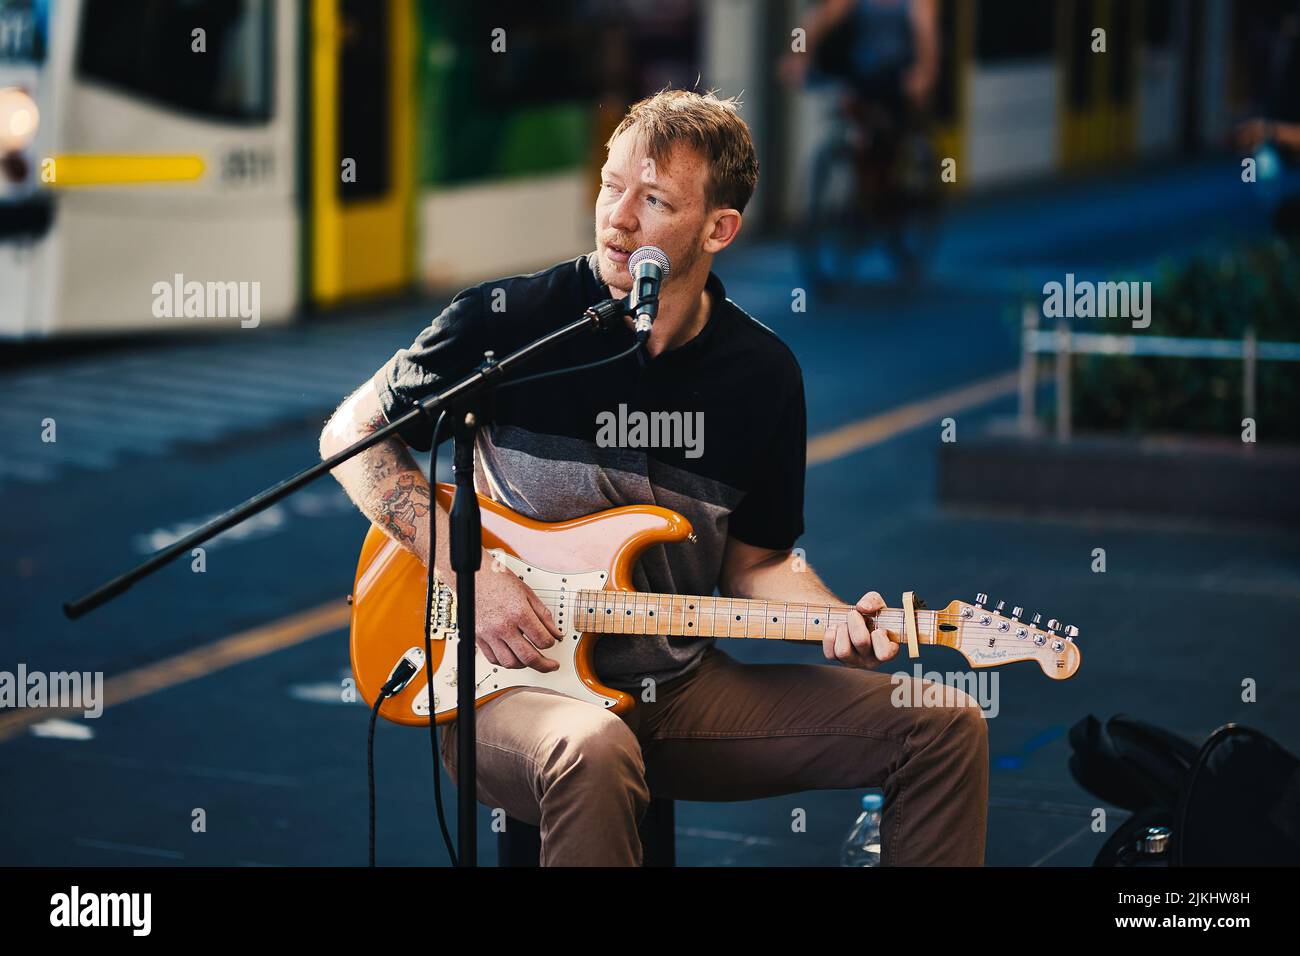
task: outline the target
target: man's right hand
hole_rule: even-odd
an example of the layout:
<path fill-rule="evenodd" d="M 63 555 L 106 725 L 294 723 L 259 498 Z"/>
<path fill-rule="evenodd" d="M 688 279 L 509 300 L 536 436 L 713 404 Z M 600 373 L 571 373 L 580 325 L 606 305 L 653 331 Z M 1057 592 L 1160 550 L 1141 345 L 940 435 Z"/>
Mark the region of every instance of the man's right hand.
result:
<path fill-rule="evenodd" d="M 542 655 L 538 650 L 551 647 L 561 635 L 549 610 L 537 595 L 515 574 L 493 562 L 491 555 L 485 553 L 482 566 L 475 578 L 477 644 L 486 658 L 494 664 L 508 668 L 532 667 L 541 672 L 548 673 L 558 669 L 560 663 Z"/>

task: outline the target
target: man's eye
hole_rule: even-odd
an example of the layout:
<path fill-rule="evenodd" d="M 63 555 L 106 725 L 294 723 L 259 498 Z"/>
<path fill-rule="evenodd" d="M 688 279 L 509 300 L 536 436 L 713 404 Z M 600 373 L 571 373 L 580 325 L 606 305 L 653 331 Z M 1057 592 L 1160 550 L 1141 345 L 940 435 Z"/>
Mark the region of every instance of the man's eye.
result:
<path fill-rule="evenodd" d="M 659 197 L 652 195 L 647 196 L 647 201 L 652 203 L 657 206 L 663 206 L 663 201 Z"/>

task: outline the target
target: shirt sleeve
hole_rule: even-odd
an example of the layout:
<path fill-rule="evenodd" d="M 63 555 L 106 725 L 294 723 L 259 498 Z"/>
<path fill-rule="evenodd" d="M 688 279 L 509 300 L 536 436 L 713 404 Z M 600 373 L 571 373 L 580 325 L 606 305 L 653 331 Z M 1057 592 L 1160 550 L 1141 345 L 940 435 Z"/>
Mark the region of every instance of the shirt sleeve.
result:
<path fill-rule="evenodd" d="M 789 397 L 774 426 L 773 441 L 763 458 L 764 466 L 756 482 L 747 492 L 729 518 L 728 534 L 755 547 L 781 550 L 791 549 L 804 530 L 803 514 L 806 459 L 806 408 L 802 374 L 796 369 Z"/>
<path fill-rule="evenodd" d="M 401 349 L 373 374 L 372 379 L 384 417 L 390 423 L 409 412 L 419 400 L 466 375 L 482 360 L 484 337 L 481 288 L 473 287 L 461 291 L 418 337 L 410 347 Z M 397 432 L 407 444 L 418 451 L 429 451 L 432 446 L 433 423 L 423 415 Z"/>

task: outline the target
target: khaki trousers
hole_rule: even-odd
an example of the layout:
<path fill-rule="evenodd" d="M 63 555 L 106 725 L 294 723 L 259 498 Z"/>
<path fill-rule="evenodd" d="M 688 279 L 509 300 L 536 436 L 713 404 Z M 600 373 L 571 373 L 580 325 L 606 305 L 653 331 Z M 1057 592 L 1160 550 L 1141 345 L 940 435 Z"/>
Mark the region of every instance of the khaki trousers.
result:
<path fill-rule="evenodd" d="M 690 673 L 656 687 L 655 702 L 639 702 L 628 714 L 619 715 L 551 691 L 531 688 L 513 690 L 477 710 L 477 797 L 483 803 L 541 828 L 541 865 L 639 865 L 642 857 L 637 827 L 651 796 L 694 801 L 739 801 L 817 789 L 884 788 L 881 865 L 983 865 L 989 761 L 986 723 L 976 702 L 961 691 L 941 687 L 943 706 L 897 706 L 893 698 L 920 702 L 925 681 L 836 665 L 742 664 L 714 646 Z M 456 779 L 455 723 L 443 727 L 442 755 L 449 774 Z M 897 680 L 911 681 L 910 696 L 903 697 Z"/>

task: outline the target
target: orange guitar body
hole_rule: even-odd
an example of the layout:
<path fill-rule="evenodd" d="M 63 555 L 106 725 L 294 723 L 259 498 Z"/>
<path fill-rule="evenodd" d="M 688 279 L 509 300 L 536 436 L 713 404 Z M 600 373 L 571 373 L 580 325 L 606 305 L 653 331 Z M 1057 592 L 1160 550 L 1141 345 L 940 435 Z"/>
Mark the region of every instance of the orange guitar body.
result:
<path fill-rule="evenodd" d="M 621 507 L 563 522 L 547 523 L 532 521 L 480 495 L 483 548 L 499 552 L 498 569 L 518 573 L 551 608 L 564 637 L 542 653 L 561 662 L 561 669 L 548 676 L 529 668 L 515 669 L 498 668 L 479 655 L 477 704 L 485 703 L 515 686 L 545 686 L 588 699 L 618 713 L 634 706 L 632 695 L 600 684 L 592 665 L 596 635 L 578 632 L 568 625 L 573 619 L 572 599 L 564 608 L 564 596 L 581 588 L 634 591 L 631 575 L 640 554 L 652 544 L 681 541 L 691 534 L 690 522 L 678 513 L 660 507 L 640 505 Z M 402 657 L 418 647 L 422 658 L 426 612 L 427 569 L 418 559 L 373 525 L 364 540 L 355 578 L 350 642 L 353 671 L 361 696 L 371 705 Z M 440 724 L 455 720 L 455 674 L 448 671 L 455 662 L 456 635 L 453 594 L 444 585 L 439 588 L 441 624 L 435 624 L 431 646 L 435 685 L 434 719 Z M 410 725 L 427 725 L 428 711 L 425 672 L 422 660 L 418 672 L 405 686 L 381 705 L 380 714 L 393 722 Z M 435 492 L 440 503 L 449 509 L 456 489 L 440 482 Z"/>

